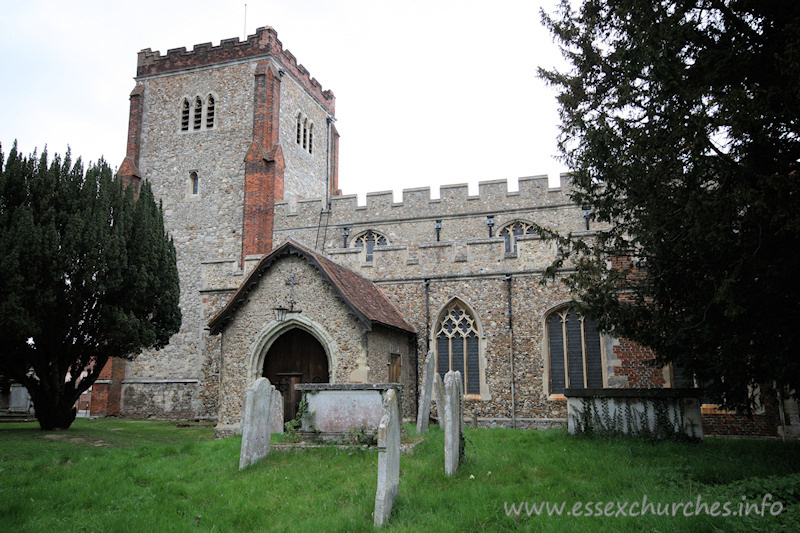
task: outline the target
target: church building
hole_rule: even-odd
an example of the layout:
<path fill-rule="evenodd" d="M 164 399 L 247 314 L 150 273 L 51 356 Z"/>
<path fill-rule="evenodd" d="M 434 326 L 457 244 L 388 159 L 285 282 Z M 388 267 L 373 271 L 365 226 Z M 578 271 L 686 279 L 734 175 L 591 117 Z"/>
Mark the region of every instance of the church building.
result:
<path fill-rule="evenodd" d="M 146 49 L 139 52 L 135 86 L 131 94 L 127 155 L 119 170 L 121 178 L 134 185 L 147 178 L 163 205 L 165 224 L 176 245 L 184 324 L 163 350 L 142 352 L 134 361 L 112 360 L 93 389 L 92 410 L 94 414 L 215 420 L 220 436 L 237 433 L 244 389 L 264 375 L 284 394 L 284 418 L 294 417 L 299 399 L 295 386 L 300 383 L 402 383 L 404 417 L 414 418 L 425 358 L 430 352 L 439 373 L 460 369 L 464 380 L 464 415 L 482 426 L 541 428 L 566 425 L 565 389 L 652 388 L 675 387 L 680 378 L 670 369 L 651 366 L 652 352 L 629 341 L 599 334 L 596 321 L 577 314 L 570 306 L 571 296 L 561 283 L 541 284 L 543 272 L 560 251 L 535 233 L 534 224 L 588 238 L 599 228 L 569 198 L 569 175 L 562 175 L 560 187 L 550 188 L 546 175 L 520 178 L 515 192 L 503 180 L 480 182 L 478 195 L 470 195 L 466 183 L 441 187 L 436 199 L 428 188 L 406 189 L 397 203 L 391 191 L 367 194 L 365 206 L 340 192 L 338 171 L 339 135 L 335 126 L 335 98 L 283 46 L 272 27 L 261 27 L 245 41 L 234 39 L 170 50 L 165 55 Z M 709 406 L 703 423 L 705 432 L 775 435 L 779 424 L 775 408 L 753 417 L 715 411 Z"/>

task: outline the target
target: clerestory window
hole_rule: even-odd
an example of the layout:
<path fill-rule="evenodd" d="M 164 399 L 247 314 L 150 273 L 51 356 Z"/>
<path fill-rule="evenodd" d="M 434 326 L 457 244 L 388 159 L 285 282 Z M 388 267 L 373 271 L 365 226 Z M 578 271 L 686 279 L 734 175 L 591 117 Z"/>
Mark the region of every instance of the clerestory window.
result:
<path fill-rule="evenodd" d="M 533 226 L 529 223 L 521 221 L 515 221 L 501 229 L 499 234 L 505 239 L 505 253 L 515 253 L 517 250 L 517 245 L 516 238 L 522 235 L 536 235 L 536 232 Z"/>
<path fill-rule="evenodd" d="M 376 245 L 382 246 L 388 244 L 386 237 L 372 230 L 370 230 L 355 238 L 353 242 L 353 247 L 360 248 L 364 250 L 362 258 L 363 262 L 371 263 L 373 260 L 373 252 Z"/>

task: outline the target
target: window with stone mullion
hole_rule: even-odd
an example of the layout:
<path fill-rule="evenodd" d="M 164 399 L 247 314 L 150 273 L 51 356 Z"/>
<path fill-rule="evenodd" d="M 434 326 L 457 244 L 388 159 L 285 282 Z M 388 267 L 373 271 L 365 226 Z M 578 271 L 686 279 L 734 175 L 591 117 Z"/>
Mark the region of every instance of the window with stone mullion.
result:
<path fill-rule="evenodd" d="M 371 263 L 374 257 L 373 253 L 376 245 L 387 245 L 387 239 L 383 236 L 372 231 L 368 231 L 355 239 L 354 244 L 355 248 L 363 248 L 365 252 L 364 259 L 365 262 Z"/>
<path fill-rule="evenodd" d="M 461 372 L 466 394 L 476 395 L 480 394 L 479 349 L 479 338 L 475 320 L 466 308 L 455 301 L 446 311 L 438 326 L 436 336 L 437 358 L 437 370 L 442 377 L 450 370 Z"/>
<path fill-rule="evenodd" d="M 546 320 L 548 339 L 547 347 L 549 352 L 550 394 L 563 394 L 565 388 L 603 388 L 602 363 L 602 352 L 600 336 L 597 330 L 597 321 L 579 316 L 572 308 L 566 307 L 551 313 Z"/>

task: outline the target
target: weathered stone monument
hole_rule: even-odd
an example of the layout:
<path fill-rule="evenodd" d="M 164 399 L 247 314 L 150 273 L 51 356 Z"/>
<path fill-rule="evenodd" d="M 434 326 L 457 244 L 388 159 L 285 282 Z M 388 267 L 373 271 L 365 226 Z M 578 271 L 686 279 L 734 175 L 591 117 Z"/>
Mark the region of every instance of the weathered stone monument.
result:
<path fill-rule="evenodd" d="M 443 427 L 443 423 L 444 395 L 444 388 L 442 379 L 439 373 L 437 371 L 434 375 L 433 384 L 433 396 L 436 402 L 437 410 L 437 416 L 439 421 L 439 425 Z"/>
<path fill-rule="evenodd" d="M 423 372 L 422 387 L 420 396 L 416 430 L 418 435 L 425 433 L 428 429 L 431 407 L 431 397 L 433 393 L 433 380 L 436 373 L 435 366 L 435 358 L 433 352 L 429 351 L 427 355 L 426 364 Z"/>
<path fill-rule="evenodd" d="M 273 385 L 272 404 L 271 409 L 272 409 L 271 432 L 274 433 L 284 433 L 284 405 L 283 396 Z"/>
<path fill-rule="evenodd" d="M 239 468 L 240 470 L 253 463 L 265 457 L 269 453 L 271 439 L 272 405 L 275 389 L 270 383 L 268 379 L 262 377 L 257 379 L 246 391 L 241 425 L 242 429 L 242 439 Z"/>
<path fill-rule="evenodd" d="M 378 466 L 378 478 L 374 512 L 374 527 L 381 527 L 388 519 L 399 488 L 399 464 L 401 433 L 399 407 L 395 389 L 389 389 L 384 393 L 383 414 L 378 429 L 378 447 L 379 451 Z"/>
<path fill-rule="evenodd" d="M 442 418 L 445 436 L 445 475 L 453 475 L 457 470 L 463 451 L 463 413 L 462 409 L 463 389 L 462 377 L 460 371 L 450 371 L 445 375 L 444 384 L 444 405 Z"/>

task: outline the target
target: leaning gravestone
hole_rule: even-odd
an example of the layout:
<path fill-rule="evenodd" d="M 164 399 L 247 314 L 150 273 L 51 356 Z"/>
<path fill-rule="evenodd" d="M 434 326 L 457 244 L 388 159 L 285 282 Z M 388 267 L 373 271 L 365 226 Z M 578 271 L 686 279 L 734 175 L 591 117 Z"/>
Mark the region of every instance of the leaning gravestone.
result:
<path fill-rule="evenodd" d="M 428 429 L 431 407 L 431 398 L 433 391 L 433 377 L 436 373 L 435 366 L 435 360 L 433 352 L 429 351 L 427 355 L 426 363 L 423 373 L 422 388 L 418 413 L 417 418 L 417 426 L 416 428 L 417 434 L 424 434 Z"/>
<path fill-rule="evenodd" d="M 445 440 L 445 473 L 452 476 L 457 470 L 463 451 L 463 414 L 462 409 L 463 387 L 460 371 L 450 371 L 445 375 L 444 384 L 444 406 L 443 413 Z"/>
<path fill-rule="evenodd" d="M 436 402 L 437 410 L 437 416 L 439 421 L 439 425 L 443 427 L 444 401 L 444 388 L 441 376 L 437 371 L 434 376 L 433 384 L 434 398 Z"/>
<path fill-rule="evenodd" d="M 271 436 L 272 402 L 275 389 L 266 378 L 259 378 L 246 390 L 242 420 L 242 441 L 239 466 L 240 470 L 253 463 L 265 457 L 269 452 Z"/>
<path fill-rule="evenodd" d="M 378 447 L 379 451 L 378 466 L 378 479 L 374 512 L 374 527 L 381 527 L 388 519 L 399 488 L 399 464 L 401 433 L 399 410 L 397 396 L 395 389 L 388 389 L 384 395 L 382 417 L 378 429 Z"/>

